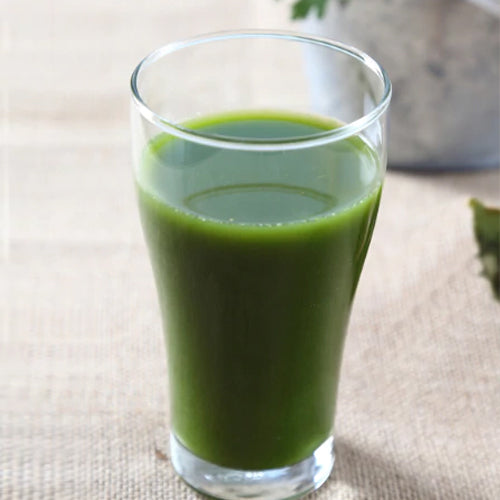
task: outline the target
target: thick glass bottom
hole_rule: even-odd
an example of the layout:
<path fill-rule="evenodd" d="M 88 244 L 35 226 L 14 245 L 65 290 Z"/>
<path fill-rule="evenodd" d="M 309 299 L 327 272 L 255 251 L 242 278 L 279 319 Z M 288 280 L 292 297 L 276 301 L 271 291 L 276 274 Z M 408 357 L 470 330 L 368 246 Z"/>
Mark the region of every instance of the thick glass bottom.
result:
<path fill-rule="evenodd" d="M 320 487 L 328 479 L 334 464 L 334 442 L 332 436 L 319 446 L 311 456 L 293 465 L 280 468 L 253 471 L 232 469 L 216 465 L 199 458 L 182 445 L 172 433 L 170 443 L 172 461 L 174 468 L 181 478 L 197 491 L 216 498 L 226 500 L 250 499 L 269 500 L 280 500 L 297 498 Z"/>

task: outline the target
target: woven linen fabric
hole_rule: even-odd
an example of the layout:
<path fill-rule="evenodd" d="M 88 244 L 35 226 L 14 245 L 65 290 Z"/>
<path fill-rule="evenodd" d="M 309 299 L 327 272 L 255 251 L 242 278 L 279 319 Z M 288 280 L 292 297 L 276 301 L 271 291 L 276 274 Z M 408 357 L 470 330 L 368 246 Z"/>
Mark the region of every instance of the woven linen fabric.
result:
<path fill-rule="evenodd" d="M 287 5 L 266 0 L 252 2 L 194 1 L 117 2 L 90 0 L 83 2 L 6 0 L 0 40 L 3 72 L 2 131 L 0 312 L 0 496 L 1 500 L 56 499 L 139 499 L 194 500 L 200 498 L 174 474 L 169 457 L 166 363 L 156 294 L 136 210 L 132 182 L 128 124 L 128 77 L 138 59 L 164 42 L 222 28 L 287 26 Z M 500 306 L 480 272 L 467 201 L 472 194 L 490 202 L 500 202 L 499 170 L 470 173 L 417 174 L 391 171 L 387 175 L 379 217 L 354 306 L 345 350 L 335 430 L 336 464 L 329 482 L 307 498 L 319 500 L 496 500 L 500 494 Z M 199 69 L 208 79 L 213 66 Z"/>

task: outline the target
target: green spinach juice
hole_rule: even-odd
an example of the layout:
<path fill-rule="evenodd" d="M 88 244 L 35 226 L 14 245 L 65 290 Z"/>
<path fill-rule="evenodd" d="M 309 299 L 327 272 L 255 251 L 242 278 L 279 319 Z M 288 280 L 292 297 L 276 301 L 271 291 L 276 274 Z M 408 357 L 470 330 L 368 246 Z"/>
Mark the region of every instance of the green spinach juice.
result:
<path fill-rule="evenodd" d="M 381 188 L 381 164 L 375 152 L 359 136 L 317 147 L 278 151 L 246 151 L 208 146 L 163 134 L 153 139 L 145 150 L 136 177 L 142 223 L 150 254 L 160 301 L 168 354 L 172 428 L 178 440 L 197 456 L 209 462 L 235 469 L 257 470 L 286 466 L 304 459 L 331 435 L 343 345 L 351 304 L 373 230 Z M 189 125 L 202 133 L 233 138 L 280 140 L 315 134 L 333 126 L 331 122 L 309 116 L 270 112 L 229 114 L 202 119 Z"/>

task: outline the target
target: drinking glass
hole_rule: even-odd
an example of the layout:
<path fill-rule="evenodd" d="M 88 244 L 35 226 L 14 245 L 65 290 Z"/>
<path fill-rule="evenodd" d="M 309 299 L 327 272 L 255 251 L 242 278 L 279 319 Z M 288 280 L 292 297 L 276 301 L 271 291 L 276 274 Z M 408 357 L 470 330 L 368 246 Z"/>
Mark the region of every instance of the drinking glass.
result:
<path fill-rule="evenodd" d="M 163 46 L 146 57 L 136 68 L 131 80 L 134 175 L 141 220 L 156 283 L 167 349 L 171 428 L 170 445 L 171 461 L 178 474 L 196 490 L 221 499 L 255 498 L 264 499 L 294 498 L 319 487 L 328 477 L 334 464 L 333 425 L 342 352 L 351 306 L 374 227 L 386 164 L 386 115 L 392 88 L 385 71 L 371 57 L 352 47 L 326 39 L 289 32 L 238 31 L 213 34 Z M 330 97 L 324 108 L 311 92 L 310 65 L 320 56 L 332 69 Z"/>

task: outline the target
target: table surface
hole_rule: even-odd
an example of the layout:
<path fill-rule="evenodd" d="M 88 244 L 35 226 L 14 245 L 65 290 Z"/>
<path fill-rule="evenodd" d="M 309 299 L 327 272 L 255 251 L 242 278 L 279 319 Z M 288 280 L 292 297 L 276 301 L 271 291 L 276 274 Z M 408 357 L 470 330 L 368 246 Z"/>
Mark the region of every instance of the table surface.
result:
<path fill-rule="evenodd" d="M 4 0 L 7 15 L 1 23 L 2 160 L 0 226 L 2 238 L 0 297 L 0 499 L 193 499 L 200 498 L 175 476 L 169 458 L 165 355 L 153 282 L 137 216 L 131 178 L 128 120 L 128 77 L 136 62 L 153 47 L 197 33 L 237 27 L 288 27 L 286 2 L 168 1 L 122 2 L 88 0 L 84 2 Z M 356 298 L 344 358 L 336 424 L 336 468 L 330 480 L 310 499 L 498 499 L 500 489 L 500 304 L 494 301 L 488 283 L 480 276 L 467 199 L 472 196 L 498 203 L 500 188 L 499 170 L 472 173 L 420 174 L 389 171 L 374 238 Z"/>

